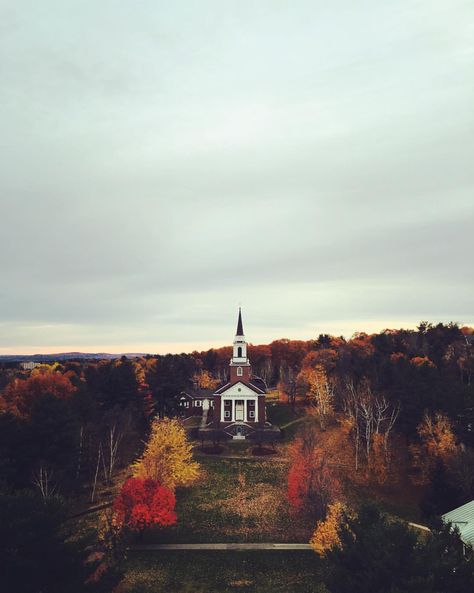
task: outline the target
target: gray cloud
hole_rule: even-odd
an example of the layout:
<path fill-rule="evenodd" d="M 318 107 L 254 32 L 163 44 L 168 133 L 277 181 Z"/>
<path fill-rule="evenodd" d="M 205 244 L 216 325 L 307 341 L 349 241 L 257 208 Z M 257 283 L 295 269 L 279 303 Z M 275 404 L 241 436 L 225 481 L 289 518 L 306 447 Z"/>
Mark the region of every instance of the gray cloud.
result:
<path fill-rule="evenodd" d="M 283 335 L 307 338 L 321 330 L 347 334 L 357 329 L 381 329 L 387 324 L 414 324 L 423 317 L 473 323 L 471 258 L 474 176 L 474 63 L 474 10 L 468 2 L 400 2 L 395 4 L 336 2 L 202 2 L 83 2 L 76 7 L 64 2 L 21 0 L 0 8 L 0 159 L 2 170 L 0 181 L 0 351 L 59 347 L 70 345 L 127 349 L 129 345 L 155 350 L 228 342 L 237 303 L 242 300 L 249 319 L 247 332 L 255 343 Z"/>

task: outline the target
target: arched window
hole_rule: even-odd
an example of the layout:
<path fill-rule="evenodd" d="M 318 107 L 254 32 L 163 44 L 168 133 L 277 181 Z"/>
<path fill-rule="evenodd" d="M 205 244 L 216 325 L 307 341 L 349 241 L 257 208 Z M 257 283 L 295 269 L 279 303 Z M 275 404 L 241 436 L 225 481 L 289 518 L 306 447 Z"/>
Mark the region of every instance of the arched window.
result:
<path fill-rule="evenodd" d="M 242 367 L 238 367 L 237 370 L 237 376 L 243 376 L 243 371 Z"/>
<path fill-rule="evenodd" d="M 237 357 L 241 358 L 242 356 L 242 347 L 239 346 L 237 350 Z"/>

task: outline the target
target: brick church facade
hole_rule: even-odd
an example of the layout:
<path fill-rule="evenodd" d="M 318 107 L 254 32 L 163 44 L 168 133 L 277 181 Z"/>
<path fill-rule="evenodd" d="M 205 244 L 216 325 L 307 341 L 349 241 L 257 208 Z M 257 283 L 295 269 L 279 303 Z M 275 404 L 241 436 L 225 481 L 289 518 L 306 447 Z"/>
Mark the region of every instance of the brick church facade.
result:
<path fill-rule="evenodd" d="M 235 437 L 244 437 L 258 428 L 263 428 L 266 423 L 265 402 L 266 386 L 264 380 L 253 376 L 250 361 L 248 355 L 248 345 L 244 334 L 241 310 L 239 310 L 236 334 L 233 343 L 233 350 L 229 365 L 229 380 L 213 392 L 193 389 L 187 390 L 181 394 L 180 406 L 185 416 L 204 415 L 209 416 L 209 422 L 205 425 L 222 430 Z"/>
<path fill-rule="evenodd" d="M 263 427 L 266 421 L 265 412 L 265 399 L 266 387 L 264 381 L 252 376 L 250 361 L 248 357 L 248 348 L 243 329 L 241 310 L 239 309 L 237 329 L 233 344 L 233 353 L 229 363 L 230 377 L 228 382 L 216 390 L 213 395 L 214 405 L 214 425 L 224 429 L 232 425 L 242 424 L 254 428 L 258 426 Z"/>

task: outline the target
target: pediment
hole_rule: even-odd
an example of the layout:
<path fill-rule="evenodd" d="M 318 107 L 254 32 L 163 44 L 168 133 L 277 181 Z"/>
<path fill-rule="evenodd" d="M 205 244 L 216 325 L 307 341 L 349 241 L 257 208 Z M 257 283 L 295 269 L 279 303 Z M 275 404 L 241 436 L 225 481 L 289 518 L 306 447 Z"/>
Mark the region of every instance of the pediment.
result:
<path fill-rule="evenodd" d="M 225 396 L 247 396 L 245 395 L 252 396 L 259 395 L 259 391 L 251 389 L 250 387 L 241 382 L 237 382 L 226 389 L 219 394 Z"/>

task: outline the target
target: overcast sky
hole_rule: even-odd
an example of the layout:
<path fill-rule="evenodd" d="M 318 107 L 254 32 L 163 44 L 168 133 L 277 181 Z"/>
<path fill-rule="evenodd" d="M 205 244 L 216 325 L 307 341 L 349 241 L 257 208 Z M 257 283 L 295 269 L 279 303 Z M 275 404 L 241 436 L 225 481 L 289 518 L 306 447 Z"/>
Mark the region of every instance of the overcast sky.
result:
<path fill-rule="evenodd" d="M 322 332 L 350 335 L 355 331 L 414 326 L 421 320 L 474 323 L 474 5 L 471 0 L 323 1 L 237 0 L 140 0 L 0 0 L 0 354 L 63 351 L 179 351 L 227 344 L 233 339 L 239 302 L 242 306 L 247 338 L 257 344 L 281 337 L 310 339 Z"/>

